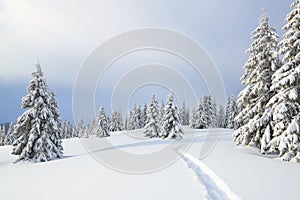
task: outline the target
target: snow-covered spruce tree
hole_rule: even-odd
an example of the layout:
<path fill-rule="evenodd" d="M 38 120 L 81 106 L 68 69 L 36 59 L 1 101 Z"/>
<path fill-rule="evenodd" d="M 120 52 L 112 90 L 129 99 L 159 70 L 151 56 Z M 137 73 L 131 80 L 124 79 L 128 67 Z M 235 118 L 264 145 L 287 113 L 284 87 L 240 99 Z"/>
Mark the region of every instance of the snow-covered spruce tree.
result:
<path fill-rule="evenodd" d="M 1 126 L 0 127 L 0 146 L 3 146 L 5 143 L 5 136 L 6 138 L 5 131 L 5 125 Z"/>
<path fill-rule="evenodd" d="M 68 122 L 69 121 L 65 120 L 62 126 L 62 131 L 61 138 L 64 139 L 71 137 L 68 135 L 70 135 L 69 132 Z"/>
<path fill-rule="evenodd" d="M 207 121 L 205 117 L 205 113 L 203 100 L 201 97 L 200 99 L 197 110 L 196 111 L 194 118 L 196 119 L 195 126 L 194 128 L 199 129 L 203 129 L 208 128 Z"/>
<path fill-rule="evenodd" d="M 109 130 L 112 132 L 116 131 L 120 131 L 123 130 L 123 122 L 121 114 L 121 111 L 115 110 L 112 114 L 110 122 L 110 126 Z"/>
<path fill-rule="evenodd" d="M 105 107 L 101 107 L 99 111 L 99 113 L 97 118 L 97 122 L 98 126 L 97 124 L 98 129 L 96 135 L 99 137 L 106 137 L 110 136 L 109 131 L 109 126 L 106 114 L 104 108 Z"/>
<path fill-rule="evenodd" d="M 159 114 L 158 103 L 154 94 L 153 94 L 148 108 L 147 111 L 147 119 L 146 124 L 144 128 L 144 132 L 146 137 L 150 137 L 150 138 L 154 137 L 158 137 L 160 136 L 161 128 L 159 120 Z"/>
<path fill-rule="evenodd" d="M 89 138 L 90 132 L 90 127 L 89 126 L 91 125 L 88 125 L 84 128 L 83 133 L 83 137 L 85 138 Z"/>
<path fill-rule="evenodd" d="M 254 31 L 252 34 L 254 40 L 247 52 L 250 52 L 250 57 L 244 66 L 245 72 L 241 79 L 246 88 L 239 94 L 238 101 L 239 106 L 243 110 L 236 116 L 235 121 L 243 125 L 233 133 L 235 144 L 252 145 L 261 148 L 261 139 L 266 129 L 270 124 L 271 120 L 260 120 L 266 109 L 266 105 L 274 93 L 270 89 L 272 81 L 271 77 L 277 68 L 279 62 L 278 55 L 278 44 L 277 39 L 278 37 L 275 30 L 269 26 L 268 18 L 266 12 L 261 17 L 259 26 Z"/>
<path fill-rule="evenodd" d="M 269 143 L 261 150 L 264 151 L 279 153 L 279 157 L 283 160 L 288 161 L 292 160 L 299 161 L 300 159 L 300 132 L 299 128 L 300 94 L 300 19 L 300 0 L 297 0 L 291 5 L 293 9 L 286 17 L 287 24 L 283 28 L 286 32 L 283 37 L 282 41 L 279 43 L 280 51 L 279 51 L 283 56 L 281 67 L 273 74 L 271 90 L 276 92 L 267 105 L 271 107 L 274 126 L 273 125 L 273 130 L 269 130 L 264 136 L 264 144 Z"/>
<path fill-rule="evenodd" d="M 163 99 L 161 102 L 160 108 L 160 112 L 159 110 L 160 114 L 160 119 L 159 117 L 161 125 L 163 124 L 164 111 L 165 105 Z"/>
<path fill-rule="evenodd" d="M 62 129 L 62 124 L 60 116 L 58 100 L 57 102 L 56 98 L 56 94 L 54 92 L 50 92 L 50 96 L 49 107 L 51 111 L 53 114 L 53 119 L 57 125 L 57 126 L 55 129 L 54 126 L 52 132 L 54 135 L 58 135 L 61 139 Z M 55 140 L 56 144 L 58 147 L 62 147 L 61 142 L 61 140 Z M 61 144 L 58 144 L 59 143 Z M 61 150 L 62 152 L 62 149 Z"/>
<path fill-rule="evenodd" d="M 67 134 L 68 138 L 72 138 L 73 128 L 73 127 L 70 121 L 67 121 L 67 130 L 68 136 Z"/>
<path fill-rule="evenodd" d="M 13 143 L 14 146 L 12 154 L 19 155 L 18 161 L 25 160 L 36 162 L 42 162 L 62 157 L 62 150 L 59 125 L 56 119 L 55 113 L 52 112 L 52 96 L 48 89 L 42 70 L 39 64 L 36 65 L 36 71 L 32 73 L 33 79 L 30 81 L 27 89 L 28 93 L 22 100 L 22 108 L 27 110 L 18 118 L 14 133 L 20 137 Z"/>
<path fill-rule="evenodd" d="M 144 127 L 146 125 L 147 119 L 147 108 L 148 110 L 147 105 L 145 101 L 144 106 L 142 110 L 141 117 L 141 127 Z"/>
<path fill-rule="evenodd" d="M 124 126 L 124 130 L 128 130 L 128 116 L 125 117 Z"/>
<path fill-rule="evenodd" d="M 72 138 L 78 137 L 78 130 L 77 132 L 76 127 L 71 124 L 72 128 Z"/>
<path fill-rule="evenodd" d="M 11 122 L 8 129 L 5 139 L 4 144 L 7 145 L 12 145 L 15 140 L 17 139 L 15 135 L 14 134 L 14 124 Z"/>
<path fill-rule="evenodd" d="M 182 125 L 189 125 L 189 110 L 186 106 L 186 105 L 184 100 L 180 109 L 180 116 L 182 120 Z"/>
<path fill-rule="evenodd" d="M 214 98 L 210 96 L 211 97 L 212 113 L 212 119 L 211 126 L 209 127 L 214 127 L 214 128 L 218 126 L 217 117 L 217 105 Z"/>
<path fill-rule="evenodd" d="M 196 111 L 194 107 L 193 107 L 190 113 L 189 122 L 189 127 L 193 128 L 194 130 L 196 128 L 197 116 L 198 116 Z"/>
<path fill-rule="evenodd" d="M 73 126 L 70 121 L 65 120 L 65 121 L 62 126 L 62 130 L 63 134 L 62 133 L 62 138 L 69 138 L 76 137 L 75 135 L 77 134 L 76 131 L 75 132 Z"/>
<path fill-rule="evenodd" d="M 203 117 L 206 124 L 205 128 L 211 128 L 213 123 L 213 111 L 211 97 L 209 96 L 204 96 L 203 99 Z"/>
<path fill-rule="evenodd" d="M 94 117 L 90 123 L 86 126 L 84 133 L 84 137 L 87 138 L 92 135 L 93 135 L 97 134 L 98 128 L 98 124 L 96 118 Z"/>
<path fill-rule="evenodd" d="M 62 126 L 61 140 L 62 139 L 66 139 L 67 125 L 67 121 L 65 120 Z"/>
<path fill-rule="evenodd" d="M 121 110 L 119 109 L 117 113 L 117 118 L 118 124 L 120 128 L 119 128 L 121 132 L 124 128 L 124 126 L 122 114 Z"/>
<path fill-rule="evenodd" d="M 225 112 L 224 107 L 220 104 L 218 111 L 217 118 L 217 122 L 216 127 L 223 128 L 224 128 L 225 120 Z"/>
<path fill-rule="evenodd" d="M 234 120 L 238 113 L 238 108 L 236 99 L 234 95 L 231 95 L 228 99 L 226 108 L 225 121 L 225 128 L 233 129 L 238 127 L 237 126 Z"/>
<path fill-rule="evenodd" d="M 178 110 L 174 103 L 174 98 L 172 93 L 170 93 L 167 100 L 167 104 L 165 105 L 164 112 L 163 123 L 162 128 L 162 132 L 161 137 L 164 138 L 177 139 L 182 139 L 183 137 L 183 131 L 181 127 L 179 114 L 178 111 Z"/>
<path fill-rule="evenodd" d="M 79 138 L 83 138 L 85 134 L 85 130 L 84 123 L 83 119 L 80 119 L 77 124 L 77 128 L 78 136 Z"/>
<path fill-rule="evenodd" d="M 135 128 L 135 124 L 132 111 L 130 111 L 128 116 L 127 123 L 127 130 L 134 130 Z"/>
<path fill-rule="evenodd" d="M 132 110 L 131 123 L 132 121 L 132 128 L 131 126 L 132 130 L 138 129 L 136 128 L 138 127 L 137 123 L 138 125 L 137 120 L 137 106 L 138 105 L 134 104 Z"/>
<path fill-rule="evenodd" d="M 138 129 L 142 128 L 142 124 L 141 117 L 142 113 L 141 111 L 141 107 L 136 105 L 137 104 L 134 104 L 133 111 L 134 128 L 134 129 Z"/>
<path fill-rule="evenodd" d="M 143 128 L 144 126 L 143 127 L 144 122 L 143 119 L 144 121 L 143 116 L 143 111 L 141 106 L 138 106 L 138 116 L 137 120 L 138 118 L 137 123 L 139 128 Z"/>

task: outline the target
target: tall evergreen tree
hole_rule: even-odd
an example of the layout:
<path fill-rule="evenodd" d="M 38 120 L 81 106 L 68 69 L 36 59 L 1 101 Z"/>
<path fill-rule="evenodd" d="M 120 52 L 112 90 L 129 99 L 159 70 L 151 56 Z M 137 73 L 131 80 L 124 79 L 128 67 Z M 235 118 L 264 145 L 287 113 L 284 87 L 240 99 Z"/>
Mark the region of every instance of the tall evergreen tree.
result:
<path fill-rule="evenodd" d="M 196 126 L 197 118 L 198 116 L 196 111 L 194 107 L 193 107 L 190 113 L 189 122 L 189 127 L 194 128 L 195 130 Z"/>
<path fill-rule="evenodd" d="M 110 122 L 110 126 L 109 130 L 112 132 L 116 131 L 120 131 L 123 130 L 123 122 L 121 114 L 121 112 L 117 110 L 115 110 L 112 114 Z"/>
<path fill-rule="evenodd" d="M 300 137 L 299 122 L 300 100 L 300 25 L 300 0 L 297 0 L 291 4 L 293 9 L 286 17 L 287 24 L 283 28 L 286 32 L 284 35 L 282 40 L 279 45 L 281 54 L 283 55 L 282 64 L 280 68 L 275 72 L 272 78 L 272 83 L 271 90 L 277 92 L 267 104 L 271 107 L 273 122 L 274 123 L 273 130 L 271 129 L 264 138 L 266 143 L 270 140 L 269 144 L 265 145 L 262 151 L 279 153 L 279 157 L 284 160 L 287 161 L 293 160 L 298 161 L 300 160 Z"/>
<path fill-rule="evenodd" d="M 56 99 L 56 94 L 54 92 L 50 92 L 50 96 L 49 107 L 51 111 L 53 114 L 53 119 L 57 125 L 57 128 L 56 128 L 52 130 L 53 134 L 58 135 L 59 135 L 61 139 L 61 137 L 62 131 L 62 124 L 59 109 L 59 105 L 57 100 Z M 57 140 L 57 146 L 61 147 L 61 141 L 62 140 Z M 59 142 L 60 144 L 58 144 Z M 62 152 L 62 149 L 61 150 Z"/>
<path fill-rule="evenodd" d="M 94 116 L 92 120 L 88 126 L 88 130 L 87 130 L 89 134 L 89 135 L 93 135 L 97 134 L 98 128 L 98 123 L 96 118 Z"/>
<path fill-rule="evenodd" d="M 128 116 L 127 125 L 127 130 L 134 130 L 135 128 L 135 123 L 133 115 L 133 113 L 134 112 L 130 111 Z"/>
<path fill-rule="evenodd" d="M 161 126 L 163 122 L 164 112 L 165 104 L 163 100 L 161 102 L 160 108 L 160 112 L 159 110 L 160 114 L 160 120 Z"/>
<path fill-rule="evenodd" d="M 62 126 L 61 140 L 62 139 L 66 139 L 66 135 L 67 129 L 66 130 L 67 126 L 67 121 L 65 120 Z"/>
<path fill-rule="evenodd" d="M 239 127 L 236 126 L 238 126 L 235 121 L 235 117 L 236 117 L 238 113 L 238 109 L 237 102 L 235 96 L 231 95 L 228 99 L 226 108 L 225 119 L 225 128 L 234 129 Z"/>
<path fill-rule="evenodd" d="M 189 110 L 186 106 L 185 101 L 184 102 L 183 100 L 182 105 L 180 109 L 180 116 L 182 120 L 182 125 L 189 125 Z"/>
<path fill-rule="evenodd" d="M 174 103 L 174 98 L 172 93 L 170 93 L 167 100 L 167 104 L 165 105 L 164 112 L 162 131 L 162 138 L 178 139 L 182 139 L 183 137 L 183 131 L 181 127 L 179 114 L 178 111 L 178 110 Z"/>
<path fill-rule="evenodd" d="M 78 121 L 77 126 L 77 130 L 78 134 L 77 134 L 79 138 L 83 138 L 85 134 L 85 128 L 83 119 L 82 118 Z"/>
<path fill-rule="evenodd" d="M 144 128 L 145 136 L 148 137 L 152 138 L 153 137 L 159 137 L 161 130 L 161 128 L 159 120 L 159 116 L 158 103 L 154 94 L 152 96 L 147 112 L 147 120 L 146 124 Z"/>
<path fill-rule="evenodd" d="M 97 135 L 99 137 L 106 137 L 110 136 L 109 131 L 109 126 L 107 118 L 105 111 L 103 107 L 101 107 L 97 118 L 97 128 L 98 126 Z"/>
<path fill-rule="evenodd" d="M 266 13 L 260 18 L 260 24 L 252 33 L 253 42 L 247 52 L 250 52 L 250 57 L 245 65 L 245 72 L 241 79 L 246 88 L 239 94 L 238 102 L 242 110 L 236 117 L 236 122 L 241 124 L 242 126 L 237 129 L 234 133 L 234 139 L 237 144 L 250 145 L 261 147 L 261 141 L 263 134 L 268 126 L 270 126 L 270 120 L 260 120 L 265 111 L 266 105 L 273 95 L 270 91 L 272 80 L 271 78 L 278 65 L 279 60 L 278 57 L 278 44 L 277 39 L 278 37 L 275 30 L 269 26 L 268 18 Z"/>
<path fill-rule="evenodd" d="M 213 127 L 213 125 L 215 121 L 215 116 L 212 100 L 211 96 L 207 95 L 209 96 L 204 96 L 203 101 L 203 117 L 206 124 L 205 128 L 209 128 Z"/>
<path fill-rule="evenodd" d="M 3 146 L 5 143 L 5 136 L 6 138 L 5 131 L 5 125 L 1 126 L 0 124 L 0 146 Z"/>
<path fill-rule="evenodd" d="M 11 122 L 8 129 L 5 139 L 4 143 L 6 144 L 4 145 L 12 145 L 15 140 L 17 139 L 15 135 L 14 134 L 14 124 Z"/>
<path fill-rule="evenodd" d="M 196 119 L 195 126 L 196 129 L 203 129 L 208 128 L 207 120 L 205 116 L 206 116 L 204 106 L 205 106 L 202 98 L 200 98 L 197 110 L 196 111 L 194 118 Z"/>
<path fill-rule="evenodd" d="M 48 161 L 62 156 L 62 145 L 61 145 L 59 124 L 53 111 L 53 107 L 51 104 L 54 97 L 49 93 L 46 81 L 44 78 L 42 70 L 38 63 L 36 66 L 36 71 L 32 73 L 33 79 L 31 80 L 27 89 L 28 93 L 22 100 L 22 109 L 28 109 L 18 119 L 14 131 L 19 137 L 14 143 L 13 154 L 19 155 L 18 161 L 23 160 L 27 160 L 35 162 L 39 162 Z"/>
<path fill-rule="evenodd" d="M 217 123 L 216 127 L 223 128 L 224 128 L 225 122 L 225 112 L 224 107 L 220 104 L 218 111 L 217 118 Z"/>
<path fill-rule="evenodd" d="M 124 130 L 129 130 L 128 127 L 128 118 L 130 117 L 126 116 L 125 119 L 124 126 Z"/>
<path fill-rule="evenodd" d="M 134 104 L 133 111 L 134 128 L 134 129 L 138 129 L 142 128 L 142 114 L 141 107 L 136 105 L 137 104 Z"/>
<path fill-rule="evenodd" d="M 217 114 L 217 105 L 214 98 L 210 96 L 211 100 L 212 110 L 212 118 L 211 127 L 218 127 Z"/>
<path fill-rule="evenodd" d="M 147 108 L 148 110 L 147 105 L 145 101 L 144 106 L 142 110 L 141 117 L 141 127 L 144 127 L 146 125 L 147 119 Z"/>

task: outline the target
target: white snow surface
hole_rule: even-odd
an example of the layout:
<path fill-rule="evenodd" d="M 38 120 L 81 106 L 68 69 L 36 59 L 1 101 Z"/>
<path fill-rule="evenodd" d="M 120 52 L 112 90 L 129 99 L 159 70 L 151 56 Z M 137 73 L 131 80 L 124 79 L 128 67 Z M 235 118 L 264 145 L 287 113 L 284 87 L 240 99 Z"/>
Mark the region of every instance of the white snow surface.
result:
<path fill-rule="evenodd" d="M 145 174 L 136 175 L 119 172 L 106 167 L 94 159 L 81 144 L 80 140 L 105 139 L 92 137 L 85 139 L 74 138 L 63 140 L 64 155 L 62 159 L 41 163 L 20 162 L 13 165 L 18 156 L 11 155 L 12 146 L 0 147 L 0 176 L 1 180 L 0 199 L 7 200 L 27 199 L 34 200 L 70 199 L 75 200 L 87 199 L 91 200 L 96 199 L 144 199 L 173 199 L 268 199 L 299 199 L 297 182 L 300 178 L 300 163 L 284 162 L 271 156 L 262 156 L 257 149 L 236 147 L 232 141 L 232 130 L 225 129 L 203 130 L 195 130 L 184 127 L 185 134 L 183 140 L 171 143 L 174 153 L 183 154 L 176 162 L 168 167 L 156 172 Z M 116 132 L 109 139 L 120 148 L 132 153 L 141 154 L 154 152 L 156 148 L 161 149 L 170 143 L 156 138 L 143 140 L 128 136 L 122 132 Z M 192 142 L 192 132 L 196 135 L 194 142 L 187 152 L 183 152 L 184 147 Z M 214 146 L 213 150 L 207 154 L 203 154 L 203 150 L 210 146 Z M 143 136 L 143 130 L 136 130 L 131 134 Z M 215 144 L 214 140 L 219 141 Z M 206 155 L 205 157 L 199 155 Z"/>

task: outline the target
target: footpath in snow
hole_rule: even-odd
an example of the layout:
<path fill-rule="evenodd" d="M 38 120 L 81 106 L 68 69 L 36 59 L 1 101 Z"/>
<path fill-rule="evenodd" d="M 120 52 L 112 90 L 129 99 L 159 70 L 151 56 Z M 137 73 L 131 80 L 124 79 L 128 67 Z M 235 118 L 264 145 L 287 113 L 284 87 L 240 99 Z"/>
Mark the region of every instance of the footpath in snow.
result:
<path fill-rule="evenodd" d="M 182 153 L 181 157 L 186 163 L 190 169 L 194 172 L 198 179 L 201 184 L 205 187 L 206 193 L 206 197 L 209 199 L 219 199 L 238 200 L 240 199 L 230 188 L 224 181 L 202 162 L 197 158 L 188 153 Z"/>

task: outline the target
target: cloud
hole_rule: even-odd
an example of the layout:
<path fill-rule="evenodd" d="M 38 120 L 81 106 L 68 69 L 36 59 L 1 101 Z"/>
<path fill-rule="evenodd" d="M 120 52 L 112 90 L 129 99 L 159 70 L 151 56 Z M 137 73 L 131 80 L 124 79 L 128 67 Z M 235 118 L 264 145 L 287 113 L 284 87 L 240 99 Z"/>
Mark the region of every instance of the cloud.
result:
<path fill-rule="evenodd" d="M 142 1 L 126 0 L 96 1 L 70 0 L 61 1 L 55 0 L 46 0 L 42 1 L 34 0 L 21 1 L 13 0 L 4 0 L 0 6 L 0 35 L 1 41 L 0 52 L 1 56 L 0 65 L 1 70 L 0 78 L 8 80 L 25 79 L 33 69 L 34 62 L 39 59 L 51 81 L 71 85 L 81 64 L 91 51 L 104 41 L 119 33 L 141 27 L 158 27 L 174 29 L 190 36 L 207 48 L 213 57 L 219 58 L 216 62 L 220 68 L 238 68 L 243 57 L 233 60 L 224 66 L 226 59 L 220 58 L 220 54 L 230 59 L 231 55 L 227 48 L 234 48 L 240 50 L 242 55 L 250 40 L 249 34 L 256 25 L 260 14 L 260 7 L 264 4 L 271 17 L 276 18 L 276 26 L 278 17 L 282 19 L 277 28 L 281 28 L 286 10 L 279 12 L 283 8 L 289 9 L 289 2 L 271 2 L 260 0 L 248 1 L 230 0 L 225 3 L 219 0 L 203 1 L 190 0 L 184 1 L 177 0 L 171 1 L 150 0 Z"/>

